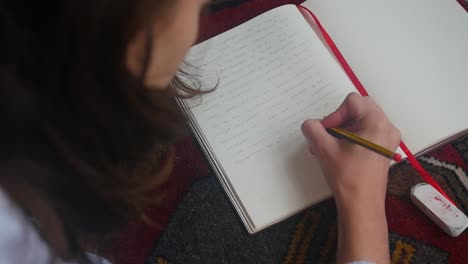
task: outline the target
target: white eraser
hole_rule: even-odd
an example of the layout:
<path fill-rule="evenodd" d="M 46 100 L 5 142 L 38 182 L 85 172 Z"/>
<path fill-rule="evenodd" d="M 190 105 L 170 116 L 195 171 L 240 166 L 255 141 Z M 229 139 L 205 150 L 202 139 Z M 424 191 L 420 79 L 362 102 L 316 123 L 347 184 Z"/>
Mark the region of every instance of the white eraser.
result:
<path fill-rule="evenodd" d="M 432 186 L 425 183 L 421 183 L 412 187 L 411 192 L 411 199 L 416 206 L 420 209 L 442 229 L 449 235 L 453 237 L 459 236 L 468 226 L 468 217 L 458 208 Z"/>

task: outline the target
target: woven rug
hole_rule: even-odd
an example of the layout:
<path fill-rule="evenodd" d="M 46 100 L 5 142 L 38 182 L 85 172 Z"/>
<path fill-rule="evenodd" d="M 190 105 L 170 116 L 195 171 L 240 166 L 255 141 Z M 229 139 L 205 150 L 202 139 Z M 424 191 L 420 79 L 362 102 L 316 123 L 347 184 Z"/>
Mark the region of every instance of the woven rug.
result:
<path fill-rule="evenodd" d="M 330 199 L 253 236 L 249 235 L 226 196 L 216 178 L 211 172 L 196 144 L 188 135 L 177 144 L 177 153 L 176 166 L 172 176 L 166 187 L 171 191 L 162 207 L 148 209 L 148 215 L 155 219 L 159 225 L 149 225 L 142 222 L 131 223 L 114 242 L 108 257 L 116 264 L 133 264 L 146 263 L 150 264 L 267 263 L 333 263 L 336 252 L 337 232 L 336 212 L 334 202 Z M 390 250 L 393 263 L 468 263 L 468 232 L 457 238 L 450 238 L 417 209 L 409 200 L 409 188 L 422 180 L 408 164 L 404 163 L 392 168 L 390 172 L 386 206 L 390 235 Z M 422 165 L 429 171 L 464 212 L 468 212 L 468 135 L 451 143 L 421 158 Z M 303 1 L 281 0 L 219 0 L 214 2 L 212 12 L 202 19 L 202 27 L 201 40 L 209 38 L 277 6 L 288 3 L 299 3 Z M 460 4 L 466 5 L 464 0 L 459 0 Z"/>

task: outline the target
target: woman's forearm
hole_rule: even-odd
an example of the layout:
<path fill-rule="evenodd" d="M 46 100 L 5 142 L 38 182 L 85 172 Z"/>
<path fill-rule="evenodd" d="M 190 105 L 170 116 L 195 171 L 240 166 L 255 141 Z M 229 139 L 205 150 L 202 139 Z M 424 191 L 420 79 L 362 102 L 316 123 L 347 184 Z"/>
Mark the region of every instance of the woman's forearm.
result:
<path fill-rule="evenodd" d="M 348 198 L 344 201 L 337 197 L 338 220 L 339 230 L 337 259 L 337 263 L 345 263 L 353 261 L 370 261 L 381 264 L 390 263 L 388 239 L 388 231 L 384 205 L 384 201 L 368 200 L 363 200 Z"/>

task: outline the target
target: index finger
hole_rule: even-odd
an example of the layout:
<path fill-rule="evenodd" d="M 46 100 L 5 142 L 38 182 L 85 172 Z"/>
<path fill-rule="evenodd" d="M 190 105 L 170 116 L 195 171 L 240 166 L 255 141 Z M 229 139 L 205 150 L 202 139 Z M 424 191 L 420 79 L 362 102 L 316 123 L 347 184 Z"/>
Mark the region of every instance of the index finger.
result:
<path fill-rule="evenodd" d="M 325 128 L 338 127 L 342 126 L 348 121 L 352 120 L 357 119 L 364 116 L 364 115 L 368 110 L 369 106 L 367 101 L 365 98 L 354 92 L 348 95 L 340 106 L 339 106 L 337 110 L 326 117 L 320 122 Z"/>

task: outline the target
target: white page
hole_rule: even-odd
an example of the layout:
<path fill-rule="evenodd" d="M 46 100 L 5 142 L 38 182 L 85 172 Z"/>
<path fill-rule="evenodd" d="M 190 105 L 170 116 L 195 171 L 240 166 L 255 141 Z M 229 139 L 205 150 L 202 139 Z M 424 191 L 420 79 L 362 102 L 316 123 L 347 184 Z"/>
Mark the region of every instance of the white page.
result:
<path fill-rule="evenodd" d="M 349 92 L 354 91 L 354 87 L 293 4 L 275 9 L 193 48 L 187 58 L 188 62 L 200 68 L 200 74 L 208 85 L 220 81 L 218 90 L 199 99 L 190 100 L 189 103 L 194 106 L 191 110 L 227 176 L 225 180 L 233 188 L 227 188 L 235 193 L 250 219 L 255 230 L 263 228 L 329 196 L 330 192 L 320 170 L 317 162 L 308 151 L 308 146 L 300 130 L 301 123 L 308 118 L 321 118 L 336 109 Z"/>
<path fill-rule="evenodd" d="M 308 7 L 316 14 L 372 97 L 401 131 L 403 139 L 414 153 L 445 137 L 468 128 L 468 119 L 465 115 L 468 111 L 468 13 L 454 0 L 395 0 L 387 1 L 365 0 L 342 1 L 336 0 L 310 0 L 302 4 Z"/>

